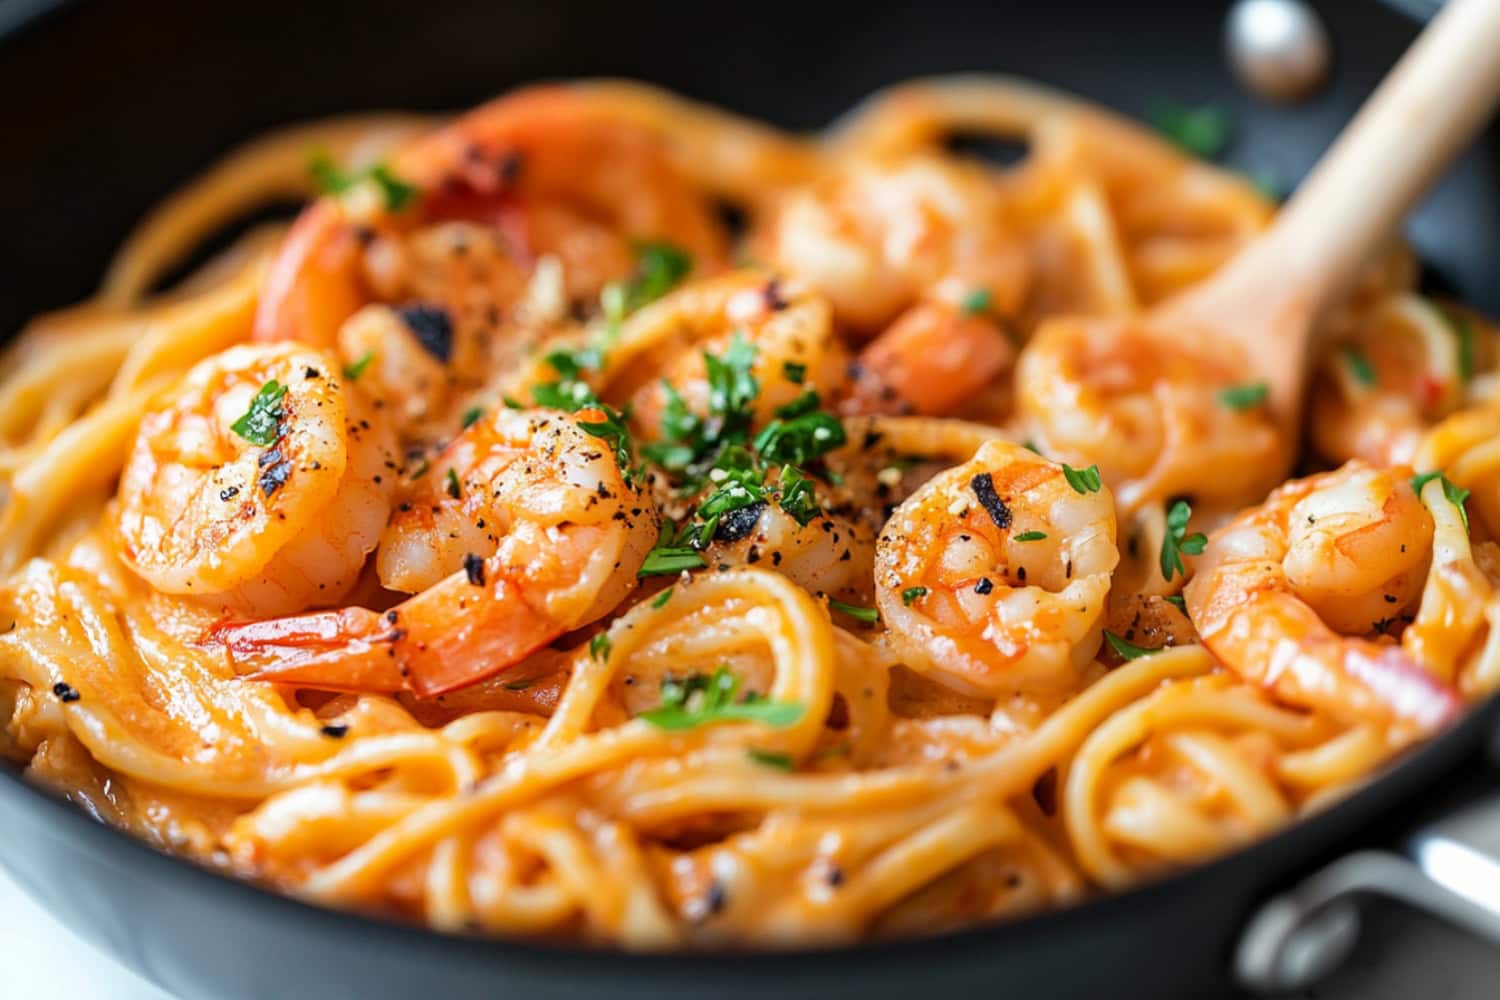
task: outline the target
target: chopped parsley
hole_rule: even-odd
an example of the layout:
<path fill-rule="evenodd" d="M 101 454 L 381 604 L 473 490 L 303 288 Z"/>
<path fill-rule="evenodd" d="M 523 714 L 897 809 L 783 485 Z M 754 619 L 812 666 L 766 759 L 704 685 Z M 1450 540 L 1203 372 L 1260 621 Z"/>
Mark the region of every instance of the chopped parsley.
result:
<path fill-rule="evenodd" d="M 1065 478 L 1070 486 L 1079 494 L 1098 492 L 1103 485 L 1097 464 L 1081 470 L 1075 469 L 1065 463 L 1062 466 Z"/>
<path fill-rule="evenodd" d="M 651 605 L 652 609 L 659 609 L 665 606 L 672 597 L 674 588 L 670 586 L 664 590 L 652 600 Z"/>
<path fill-rule="evenodd" d="M 803 465 L 843 445 L 847 439 L 843 425 L 836 417 L 819 409 L 820 397 L 816 390 L 808 389 L 793 402 L 777 409 L 777 416 L 755 438 L 754 447 L 764 461 L 773 465 Z"/>
<path fill-rule="evenodd" d="M 1149 111 L 1148 118 L 1153 126 L 1180 149 L 1202 159 L 1213 159 L 1222 153 L 1229 143 L 1232 131 L 1230 114 L 1222 108 L 1211 106 L 1190 107 L 1174 102 L 1159 102 Z"/>
<path fill-rule="evenodd" d="M 613 313 L 615 318 L 621 318 L 660 298 L 685 279 L 692 270 L 692 258 L 679 248 L 665 242 L 646 242 L 636 245 L 637 262 L 635 275 L 619 287 L 618 293 L 611 293 L 611 298 L 618 295 L 618 302 L 606 301 L 606 314 Z"/>
<path fill-rule="evenodd" d="M 1181 595 L 1170 595 L 1163 598 L 1166 602 L 1174 605 L 1185 614 L 1186 613 L 1185 598 Z"/>
<path fill-rule="evenodd" d="M 1120 656 L 1127 661 L 1132 660 L 1159 652 L 1159 649 L 1138 646 L 1106 630 L 1103 634 L 1110 647 Z"/>
<path fill-rule="evenodd" d="M 706 565 L 700 553 L 685 541 L 692 528 L 691 524 L 679 531 L 668 522 L 663 524 L 657 543 L 648 553 L 636 575 L 640 578 L 658 575 L 674 575 L 685 570 L 699 569 Z"/>
<path fill-rule="evenodd" d="M 1013 540 L 1019 542 L 1028 542 L 1044 540 L 1048 537 L 1044 532 L 1034 530 L 1023 532 L 1013 536 Z"/>
<path fill-rule="evenodd" d="M 1411 481 L 1412 488 L 1420 498 L 1423 489 L 1427 483 L 1435 479 L 1439 481 L 1444 497 L 1458 509 L 1466 532 L 1471 527 L 1465 504 L 1472 492 L 1460 487 L 1450 481 L 1443 472 L 1430 472 L 1415 476 Z"/>
<path fill-rule="evenodd" d="M 929 593 L 929 589 L 924 586 L 915 586 L 904 589 L 901 593 L 901 598 L 904 606 L 909 606 L 917 600 Z"/>
<path fill-rule="evenodd" d="M 397 177 L 385 163 L 377 163 L 363 171 L 349 172 L 341 170 L 326 153 L 318 153 L 309 162 L 309 171 L 321 192 L 328 195 L 341 195 L 366 181 L 373 183 L 380 191 L 387 209 L 392 212 L 400 212 L 417 196 L 418 190 L 415 186 Z"/>
<path fill-rule="evenodd" d="M 260 388 L 252 399 L 245 414 L 231 424 L 231 431 L 254 445 L 267 446 L 275 442 L 278 436 L 280 422 L 284 415 L 283 401 L 288 389 L 272 378 Z"/>
<path fill-rule="evenodd" d="M 874 625 L 879 619 L 878 609 L 852 605 L 830 598 L 828 604 L 830 608 L 844 613 L 868 625 Z"/>
<path fill-rule="evenodd" d="M 1207 537 L 1199 531 L 1186 536 L 1186 529 L 1191 517 L 1191 507 L 1185 500 L 1177 500 L 1166 515 L 1166 532 L 1163 538 L 1160 556 L 1160 567 L 1164 581 L 1170 581 L 1174 573 L 1187 576 L 1182 554 L 1197 555 L 1203 552 L 1207 543 Z"/>
<path fill-rule="evenodd" d="M 343 366 L 342 370 L 345 377 L 351 381 L 357 380 L 375 359 L 375 352 L 371 350 L 366 352 L 354 361 Z"/>
<path fill-rule="evenodd" d="M 968 292 L 960 302 L 960 309 L 965 315 L 976 316 L 986 313 L 992 306 L 992 294 L 988 288 L 978 287 Z"/>
<path fill-rule="evenodd" d="M 468 409 L 463 413 L 461 424 L 465 430 L 477 422 L 484 414 L 484 408 L 476 406 Z"/>
<path fill-rule="evenodd" d="M 785 377 L 791 383 L 801 385 L 805 380 L 807 368 L 805 364 L 789 361 L 785 361 L 782 366 L 782 370 Z"/>
<path fill-rule="evenodd" d="M 1362 386 L 1371 387 L 1377 383 L 1377 375 L 1367 356 L 1357 348 L 1351 345 L 1342 348 L 1340 353 L 1352 377 Z"/>
<path fill-rule="evenodd" d="M 1264 382 L 1256 382 L 1222 388 L 1217 394 L 1219 402 L 1231 409 L 1239 411 L 1248 410 L 1262 405 L 1269 396 L 1269 384 Z"/>
<path fill-rule="evenodd" d="M 793 769 L 793 761 L 789 755 L 782 753 L 762 750 L 751 746 L 747 751 L 747 757 L 759 764 L 779 770 L 789 772 Z"/>
<path fill-rule="evenodd" d="M 612 650 L 612 641 L 607 632 L 601 632 L 593 637 L 588 644 L 590 658 L 599 661 L 607 661 Z"/>
<path fill-rule="evenodd" d="M 445 479 L 445 489 L 449 496 L 455 499 L 459 499 L 462 494 L 462 490 L 460 481 L 454 468 L 447 468 Z"/>
<path fill-rule="evenodd" d="M 806 710 L 799 703 L 771 701 L 751 692 L 739 698 L 741 680 L 726 666 L 719 666 L 712 675 L 695 673 L 683 679 L 668 675 L 661 683 L 660 707 L 641 713 L 638 718 L 664 730 L 687 730 L 703 725 L 735 721 L 753 721 L 777 728 L 789 726 L 801 719 Z"/>
<path fill-rule="evenodd" d="M 617 465 L 628 483 L 638 481 L 642 471 L 635 466 L 633 441 L 626 425 L 627 416 L 600 400 L 590 385 L 580 379 L 583 366 L 577 356 L 567 351 L 560 350 L 549 353 L 544 360 L 561 377 L 556 381 L 536 384 L 532 388 L 533 402 L 539 406 L 573 412 L 587 408 L 596 410 L 602 415 L 600 420 L 578 421 L 581 429 L 611 445 Z"/>

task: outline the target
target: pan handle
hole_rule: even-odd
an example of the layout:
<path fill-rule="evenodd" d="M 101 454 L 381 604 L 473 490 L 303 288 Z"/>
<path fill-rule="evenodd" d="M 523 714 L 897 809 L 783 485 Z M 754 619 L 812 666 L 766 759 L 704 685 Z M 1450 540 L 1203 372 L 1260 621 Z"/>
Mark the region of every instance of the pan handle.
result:
<path fill-rule="evenodd" d="M 1358 940 L 1360 921 L 1359 899 L 1380 894 L 1441 917 L 1500 946 L 1500 792 L 1491 792 L 1427 822 L 1406 838 L 1400 850 L 1363 850 L 1345 855 L 1262 904 L 1245 926 L 1235 955 L 1235 975 L 1243 986 L 1266 993 L 1305 989 L 1340 965 Z"/>

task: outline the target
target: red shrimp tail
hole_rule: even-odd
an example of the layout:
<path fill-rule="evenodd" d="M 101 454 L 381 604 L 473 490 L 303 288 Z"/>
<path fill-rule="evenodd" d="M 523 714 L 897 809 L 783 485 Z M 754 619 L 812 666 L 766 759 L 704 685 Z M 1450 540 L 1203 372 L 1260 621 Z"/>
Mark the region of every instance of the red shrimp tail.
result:
<path fill-rule="evenodd" d="M 402 606 L 401 625 L 409 631 L 403 651 L 409 689 L 419 697 L 433 697 L 477 683 L 516 664 L 563 635 L 568 628 L 527 603 L 518 584 L 499 575 L 484 586 L 474 586 L 459 576 Z M 454 591 L 475 591 L 475 599 L 456 598 Z M 436 598 L 430 606 L 424 599 L 430 594 Z"/>
<path fill-rule="evenodd" d="M 254 680 L 289 684 L 326 690 L 365 693 L 395 693 L 409 688 L 398 649 L 401 633 L 386 617 L 365 609 L 354 608 L 253 622 L 223 622 L 210 629 L 209 641 L 223 646 L 242 675 Z"/>
<path fill-rule="evenodd" d="M 1424 733 L 1438 729 L 1450 722 L 1463 710 L 1463 700 L 1453 686 L 1434 676 L 1397 645 L 1364 648 L 1364 643 L 1350 649 L 1345 658 L 1345 668 L 1348 674 L 1365 688 L 1395 716 L 1416 726 Z"/>

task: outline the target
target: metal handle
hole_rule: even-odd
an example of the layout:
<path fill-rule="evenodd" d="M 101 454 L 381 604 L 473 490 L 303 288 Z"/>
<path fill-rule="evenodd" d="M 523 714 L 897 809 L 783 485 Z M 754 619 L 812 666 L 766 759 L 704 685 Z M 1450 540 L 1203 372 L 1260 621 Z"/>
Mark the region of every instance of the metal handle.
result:
<path fill-rule="evenodd" d="M 1403 843 L 1403 851 L 1365 850 L 1346 855 L 1263 904 L 1245 926 L 1235 957 L 1235 974 L 1242 984 L 1254 990 L 1270 992 L 1305 989 L 1335 969 L 1350 953 L 1359 937 L 1361 897 L 1377 895 L 1395 899 L 1428 912 L 1500 945 L 1500 791 L 1466 804 L 1419 828 Z"/>

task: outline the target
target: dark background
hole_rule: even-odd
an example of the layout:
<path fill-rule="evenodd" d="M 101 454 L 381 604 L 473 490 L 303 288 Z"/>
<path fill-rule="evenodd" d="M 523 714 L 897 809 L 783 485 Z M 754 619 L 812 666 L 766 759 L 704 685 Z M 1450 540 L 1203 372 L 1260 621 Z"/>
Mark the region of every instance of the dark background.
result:
<path fill-rule="evenodd" d="M 818 128 L 877 86 L 923 73 L 980 70 L 1025 75 L 1070 88 L 1138 116 L 1160 99 L 1222 103 L 1235 113 L 1237 133 L 1228 161 L 1290 183 L 1300 176 L 1402 48 L 1412 29 L 1408 16 L 1370 0 L 1321 3 L 1336 40 L 1335 84 L 1309 104 L 1288 109 L 1261 104 L 1234 86 L 1225 68 L 1218 32 L 1227 3 L 1096 2 L 868 3 L 765 0 L 752 4 L 587 2 L 575 0 L 538 4 L 420 0 L 399 3 L 296 0 L 49 3 L 44 0 L 0 0 L 0 23 L 29 21 L 0 46 L 0 151 L 0 336 L 9 334 L 34 312 L 72 302 L 91 291 L 111 251 L 145 207 L 246 138 L 277 124 L 359 108 L 459 109 L 529 79 L 581 75 L 619 75 L 643 78 L 796 128 Z M 1500 229 L 1500 201 L 1472 160 L 1411 229 L 1425 257 L 1480 304 L 1500 310 L 1500 292 L 1484 280 Z"/>

